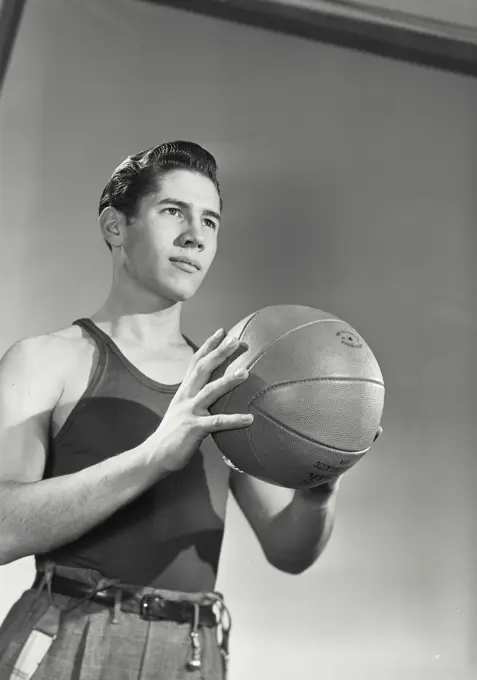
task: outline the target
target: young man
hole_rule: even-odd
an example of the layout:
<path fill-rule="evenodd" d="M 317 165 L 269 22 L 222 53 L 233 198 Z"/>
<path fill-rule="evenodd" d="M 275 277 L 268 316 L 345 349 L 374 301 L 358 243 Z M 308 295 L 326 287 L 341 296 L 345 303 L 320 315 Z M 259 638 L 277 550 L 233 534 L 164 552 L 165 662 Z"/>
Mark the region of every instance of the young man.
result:
<path fill-rule="evenodd" d="M 80 319 L 65 329 L 20 341 L 7 352 L 0 365 L 0 564 L 35 554 L 38 573 L 34 583 L 11 609 L 0 630 L 0 680 L 14 678 L 103 680 L 225 678 L 227 657 L 228 617 L 221 595 L 214 592 L 229 487 L 248 520 L 271 564 L 284 571 L 298 574 L 313 564 L 330 538 L 337 485 L 324 485 L 309 491 L 289 491 L 229 470 L 209 434 L 220 429 L 247 427 L 252 420 L 242 414 L 211 416 L 206 410 L 217 398 L 247 378 L 246 373 L 210 381 L 213 370 L 242 349 L 219 330 L 198 349 L 180 333 L 181 304 L 197 291 L 215 257 L 221 217 L 221 200 L 214 158 L 200 146 L 186 142 L 166 143 L 126 159 L 115 171 L 100 200 L 99 225 L 113 258 L 113 284 L 105 304 L 89 319 Z"/>

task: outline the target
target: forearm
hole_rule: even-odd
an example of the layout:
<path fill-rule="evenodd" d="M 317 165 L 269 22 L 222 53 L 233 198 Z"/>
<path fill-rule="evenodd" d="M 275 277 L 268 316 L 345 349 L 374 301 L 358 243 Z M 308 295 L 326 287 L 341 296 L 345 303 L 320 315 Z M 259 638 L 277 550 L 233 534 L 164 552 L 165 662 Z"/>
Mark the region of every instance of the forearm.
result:
<path fill-rule="evenodd" d="M 152 439 L 135 449 L 119 454 L 102 462 L 75 473 L 31 483 L 0 482 L 0 564 L 4 564 L 29 555 L 43 553 L 75 540 L 141 494 L 154 483 L 168 474 L 163 465 L 159 455 L 152 455 L 154 443 Z"/>
<path fill-rule="evenodd" d="M 335 513 L 336 497 L 336 491 L 323 501 L 313 490 L 311 491 L 296 491 L 292 500 L 289 504 L 280 514 L 276 516 L 267 528 L 267 534 L 264 543 L 269 561 L 280 570 L 292 573 L 301 573 L 313 564 L 321 554 L 329 541 L 333 529 Z"/>

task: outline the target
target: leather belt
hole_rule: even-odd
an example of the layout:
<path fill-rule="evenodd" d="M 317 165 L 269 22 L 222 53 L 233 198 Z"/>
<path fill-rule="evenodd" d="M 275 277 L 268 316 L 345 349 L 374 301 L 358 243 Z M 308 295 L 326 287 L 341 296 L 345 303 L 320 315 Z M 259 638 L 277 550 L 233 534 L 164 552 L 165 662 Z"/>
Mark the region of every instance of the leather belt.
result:
<path fill-rule="evenodd" d="M 111 586 L 97 592 L 91 585 L 57 575 L 53 575 L 51 582 L 51 592 L 81 600 L 90 600 L 108 607 L 114 607 L 118 599 L 118 590 L 121 611 L 135 613 L 147 620 L 167 620 L 179 623 L 194 623 L 196 605 L 189 601 L 183 600 L 177 601 L 167 599 L 158 594 L 146 594 L 141 597 L 121 586 Z M 198 609 L 198 626 L 216 627 L 217 619 L 213 609 L 213 605 L 207 605 L 199 604 Z M 43 574 L 38 572 L 32 587 L 35 588 L 41 585 L 43 578 Z"/>

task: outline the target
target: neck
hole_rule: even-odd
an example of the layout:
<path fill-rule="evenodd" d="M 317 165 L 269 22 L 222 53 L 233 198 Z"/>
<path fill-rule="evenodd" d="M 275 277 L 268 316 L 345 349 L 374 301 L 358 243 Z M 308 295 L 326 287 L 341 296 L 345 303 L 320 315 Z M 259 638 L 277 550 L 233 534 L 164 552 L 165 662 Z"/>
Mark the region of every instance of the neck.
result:
<path fill-rule="evenodd" d="M 179 343 L 183 341 L 181 333 L 181 319 L 182 303 L 159 298 L 148 291 L 119 290 L 114 284 L 104 305 L 90 318 L 96 323 L 103 326 L 105 331 L 113 337 L 119 339 L 146 347 L 157 348 Z"/>

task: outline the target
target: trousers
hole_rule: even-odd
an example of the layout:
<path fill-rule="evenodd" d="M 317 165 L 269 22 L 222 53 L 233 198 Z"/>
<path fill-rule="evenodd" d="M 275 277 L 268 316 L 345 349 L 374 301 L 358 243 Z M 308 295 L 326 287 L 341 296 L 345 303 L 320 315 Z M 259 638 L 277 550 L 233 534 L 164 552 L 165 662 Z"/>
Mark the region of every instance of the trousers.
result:
<path fill-rule="evenodd" d="M 200 626 L 198 632 L 200 667 L 190 667 L 191 649 L 191 624 L 164 620 L 146 620 L 136 613 L 117 611 L 91 600 L 81 600 L 52 592 L 45 588 L 26 590 L 9 612 L 0 628 L 0 680 L 22 680 L 31 677 L 35 680 L 225 680 L 226 674 L 219 619 L 216 627 Z M 32 641 L 32 633 L 52 607 L 59 613 L 59 623 L 56 636 L 46 652 L 40 654 L 41 659 L 32 676 L 14 669 L 21 652 L 31 648 L 25 643 Z M 97 571 L 54 565 L 55 574 L 97 587 L 103 577 Z M 168 599 L 189 601 L 206 604 L 214 594 L 206 593 L 187 593 L 145 587 L 140 589 L 140 594 L 158 594 Z"/>

